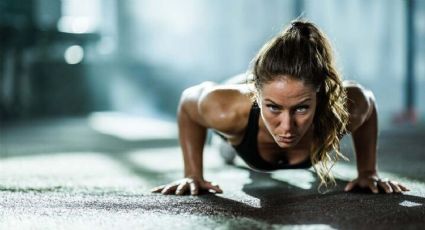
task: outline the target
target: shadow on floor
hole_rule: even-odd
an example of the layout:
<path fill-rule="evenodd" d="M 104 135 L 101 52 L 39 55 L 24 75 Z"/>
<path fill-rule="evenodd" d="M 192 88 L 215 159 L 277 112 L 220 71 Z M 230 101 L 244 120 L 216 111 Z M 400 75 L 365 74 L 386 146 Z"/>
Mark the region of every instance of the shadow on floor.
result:
<path fill-rule="evenodd" d="M 316 179 L 312 189 L 306 190 L 295 187 L 287 183 L 273 179 L 269 174 L 255 172 L 250 170 L 251 183 L 244 185 L 242 191 L 260 200 L 260 207 L 253 207 L 236 201 L 213 195 L 206 195 L 201 198 L 217 212 L 221 209 L 222 214 L 239 218 L 245 217 L 269 224 L 286 225 L 326 225 L 338 229 L 352 229 L 377 227 L 382 228 L 392 228 L 396 226 L 414 229 L 422 227 L 424 223 L 425 209 L 425 198 L 402 194 L 373 194 L 367 191 L 356 190 L 349 193 L 343 192 L 343 187 L 348 181 L 337 180 L 338 186 L 332 191 L 326 194 L 319 194 L 316 189 L 318 184 Z M 248 224 L 235 222 L 231 228 L 239 229 L 241 225 Z M 274 186 L 263 187 L 256 185 L 266 183 Z M 205 214 L 209 214 L 208 210 Z"/>

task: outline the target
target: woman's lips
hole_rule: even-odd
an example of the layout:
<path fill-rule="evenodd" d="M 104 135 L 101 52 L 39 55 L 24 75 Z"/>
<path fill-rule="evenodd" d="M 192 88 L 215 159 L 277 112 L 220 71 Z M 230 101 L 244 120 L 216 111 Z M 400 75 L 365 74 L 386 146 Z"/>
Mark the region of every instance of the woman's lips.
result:
<path fill-rule="evenodd" d="M 278 136 L 277 139 L 278 142 L 289 143 L 293 143 L 295 141 L 296 137 L 297 136 L 290 136 L 286 137 Z"/>

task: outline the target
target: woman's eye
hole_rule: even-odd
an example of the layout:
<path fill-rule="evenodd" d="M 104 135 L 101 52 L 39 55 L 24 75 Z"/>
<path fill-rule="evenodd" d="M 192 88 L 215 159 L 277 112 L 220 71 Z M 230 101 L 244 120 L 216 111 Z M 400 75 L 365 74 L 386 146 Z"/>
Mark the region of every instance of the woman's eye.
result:
<path fill-rule="evenodd" d="M 305 112 L 308 110 L 309 106 L 301 106 L 297 108 L 296 107 L 296 112 L 302 112 L 300 113 Z"/>
<path fill-rule="evenodd" d="M 277 106 L 273 105 L 266 105 L 271 112 L 278 112 L 279 110 L 279 108 Z"/>

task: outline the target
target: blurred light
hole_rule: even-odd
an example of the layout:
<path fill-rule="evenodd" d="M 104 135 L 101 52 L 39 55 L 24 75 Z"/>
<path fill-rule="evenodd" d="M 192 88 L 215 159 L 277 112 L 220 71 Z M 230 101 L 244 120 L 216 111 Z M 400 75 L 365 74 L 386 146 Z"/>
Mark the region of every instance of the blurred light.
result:
<path fill-rule="evenodd" d="M 78 45 L 73 45 L 66 49 L 64 56 L 66 63 L 71 64 L 77 64 L 81 62 L 84 56 L 84 51 L 82 47 Z"/>
<path fill-rule="evenodd" d="M 84 0 L 61 0 L 61 13 L 62 17 L 58 20 L 57 26 L 59 31 L 67 33 L 92 33 L 96 32 L 99 28 L 100 23 L 103 21 L 102 14 L 102 6 L 104 1 L 100 0 L 92 0 L 88 1 Z"/>
<path fill-rule="evenodd" d="M 406 201 L 404 201 L 399 204 L 400 206 L 409 207 L 413 207 L 422 206 L 422 204 L 410 201 L 404 200 Z"/>
<path fill-rule="evenodd" d="M 60 18 L 57 25 L 59 31 L 67 33 L 75 33 L 77 34 L 94 32 L 96 27 L 95 22 L 89 18 L 85 17 L 77 17 L 65 16 Z"/>
<path fill-rule="evenodd" d="M 149 118 L 127 115 L 115 112 L 96 112 L 89 116 L 89 124 L 91 128 L 101 133 L 114 136 L 126 140 L 132 141 L 136 140 L 177 139 L 177 126 L 174 122 L 169 122 L 158 119 Z"/>

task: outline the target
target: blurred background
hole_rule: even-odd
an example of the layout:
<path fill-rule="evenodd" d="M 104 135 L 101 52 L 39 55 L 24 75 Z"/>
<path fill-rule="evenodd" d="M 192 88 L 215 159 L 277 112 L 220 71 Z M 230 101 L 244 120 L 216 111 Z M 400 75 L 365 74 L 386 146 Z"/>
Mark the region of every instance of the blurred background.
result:
<path fill-rule="evenodd" d="M 280 225 L 285 229 L 316 229 L 367 228 L 373 225 L 414 229 L 423 228 L 425 181 L 424 153 L 425 124 L 425 0 L 153 0 L 0 0 L 0 229 L 109 229 L 168 229 L 200 229 L 278 229 Z M 368 196 L 339 193 L 347 181 L 358 175 L 349 138 L 341 144 L 342 151 L 352 161 L 339 163 L 333 170 L 340 186 L 327 196 L 318 196 L 316 189 L 318 179 L 311 170 L 279 170 L 272 174 L 254 173 L 243 168 L 224 165 L 212 138 L 204 152 L 204 175 L 224 188 L 225 194 L 199 199 L 192 197 L 170 197 L 151 195 L 149 189 L 179 179 L 184 171 L 177 137 L 176 110 L 181 92 L 186 88 L 204 81 L 222 82 L 247 70 L 251 60 L 263 44 L 300 15 L 313 22 L 328 35 L 334 48 L 338 67 L 345 78 L 357 81 L 374 92 L 378 103 L 380 131 L 377 160 L 381 177 L 398 180 L 413 191 L 401 196 Z"/>
<path fill-rule="evenodd" d="M 338 65 L 345 79 L 355 80 L 374 91 L 380 111 L 380 124 L 383 129 L 405 124 L 423 124 L 425 108 L 425 1 L 413 0 L 328 0 L 324 1 L 302 0 L 242 0 L 226 1 L 188 0 L 184 1 L 166 0 L 1 0 L 0 5 L 0 152 L 3 157 L 26 145 L 24 140 L 32 140 L 38 144 L 42 136 L 49 135 L 43 148 L 53 145 L 55 138 L 60 138 L 64 141 L 80 138 L 77 142 L 69 145 L 75 147 L 85 141 L 83 127 L 129 140 L 164 138 L 176 139 L 175 115 L 180 93 L 187 87 L 207 80 L 220 82 L 247 70 L 250 61 L 262 45 L 294 19 L 301 15 L 316 24 L 326 32 L 334 46 Z"/>

